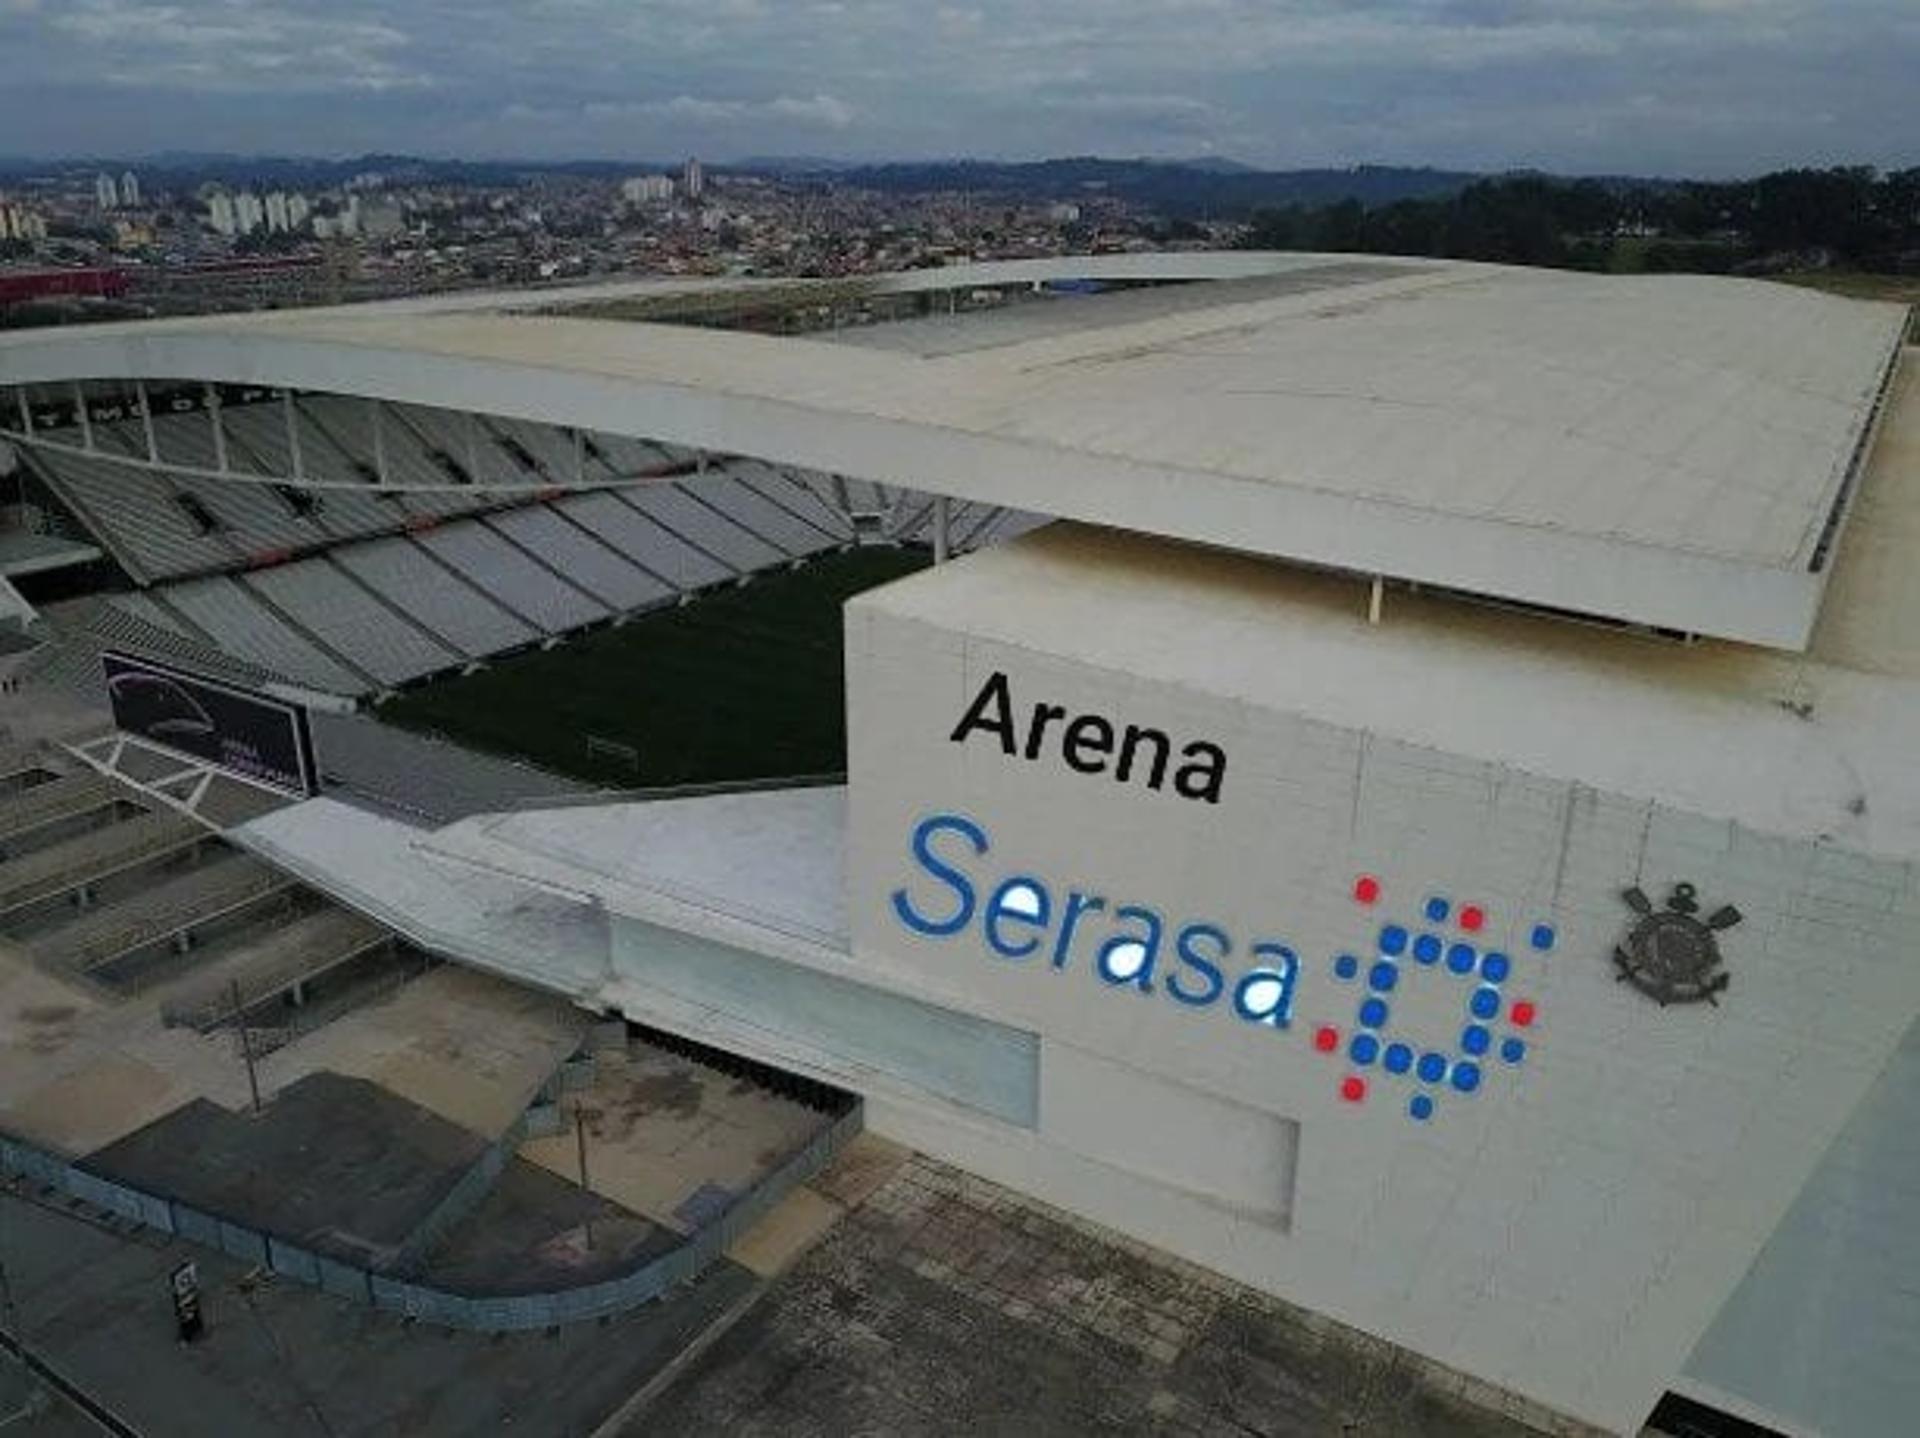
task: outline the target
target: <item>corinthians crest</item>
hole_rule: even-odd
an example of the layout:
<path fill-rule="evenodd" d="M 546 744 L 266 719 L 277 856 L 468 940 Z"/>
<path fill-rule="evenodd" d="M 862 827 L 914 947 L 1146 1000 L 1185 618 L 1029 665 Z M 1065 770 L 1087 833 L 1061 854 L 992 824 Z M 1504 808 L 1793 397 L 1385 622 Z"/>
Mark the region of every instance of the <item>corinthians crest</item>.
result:
<path fill-rule="evenodd" d="M 1717 1002 L 1715 995 L 1729 984 L 1729 975 L 1722 971 L 1717 933 L 1742 922 L 1738 909 L 1725 905 L 1703 919 L 1697 917 L 1700 906 L 1692 883 L 1676 883 L 1664 909 L 1658 909 L 1638 886 L 1623 890 L 1622 899 L 1640 916 L 1613 955 L 1620 980 L 1629 982 L 1664 1006 L 1672 1003 Z"/>

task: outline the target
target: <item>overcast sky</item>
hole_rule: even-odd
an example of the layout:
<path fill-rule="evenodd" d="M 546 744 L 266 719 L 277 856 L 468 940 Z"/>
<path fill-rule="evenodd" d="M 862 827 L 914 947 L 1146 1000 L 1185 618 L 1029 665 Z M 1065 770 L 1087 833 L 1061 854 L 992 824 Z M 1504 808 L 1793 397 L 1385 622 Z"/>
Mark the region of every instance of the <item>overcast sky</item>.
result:
<path fill-rule="evenodd" d="M 1276 168 L 1364 162 L 1732 176 L 1792 164 L 1920 164 L 1920 0 L 955 0 L 101 0 L 0 0 L 0 155 L 144 154 L 169 149 L 345 155 L 376 149 L 475 157 L 659 158 L 802 154 L 857 158 L 1221 155 Z"/>

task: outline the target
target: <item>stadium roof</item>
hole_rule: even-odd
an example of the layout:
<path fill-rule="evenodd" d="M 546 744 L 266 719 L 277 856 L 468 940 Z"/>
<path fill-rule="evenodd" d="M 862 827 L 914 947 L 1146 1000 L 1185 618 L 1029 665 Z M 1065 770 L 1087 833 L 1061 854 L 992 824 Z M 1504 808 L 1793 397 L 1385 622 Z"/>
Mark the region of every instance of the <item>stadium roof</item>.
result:
<path fill-rule="evenodd" d="M 0 383 L 97 378 L 201 378 L 379 397 L 575 425 L 759 457 L 993 503 L 1681 631 L 1802 649 L 1817 616 L 1832 550 L 1898 354 L 1906 310 L 1761 282 L 1689 276 L 1615 277 L 1423 260 L 1233 253 L 1068 258 L 922 271 L 869 282 L 875 293 L 1077 279 L 1229 281 L 1146 302 L 1126 293 L 1081 299 L 1072 323 L 1014 312 L 917 321 L 847 343 L 581 316 L 585 303 L 742 288 L 740 282 L 660 282 L 27 332 L 0 337 Z"/>

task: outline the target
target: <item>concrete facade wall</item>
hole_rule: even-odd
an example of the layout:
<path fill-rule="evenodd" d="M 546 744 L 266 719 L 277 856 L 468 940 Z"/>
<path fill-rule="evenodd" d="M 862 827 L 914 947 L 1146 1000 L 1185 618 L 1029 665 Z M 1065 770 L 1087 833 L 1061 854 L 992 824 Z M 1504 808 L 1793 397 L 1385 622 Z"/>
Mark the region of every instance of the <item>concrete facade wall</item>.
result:
<path fill-rule="evenodd" d="M 872 1103 L 872 1124 L 940 1155 L 1581 1419 L 1630 1431 L 1672 1380 L 1882 1066 L 1920 1005 L 1911 931 L 1920 914 L 1914 869 L 1345 729 L 1332 717 L 1289 715 L 889 614 L 884 591 L 848 607 L 852 966 L 921 998 L 1040 1035 L 1038 1128 L 933 1121 L 906 1102 Z M 1633 918 L 1619 895 L 1636 883 L 1659 901 L 1680 881 L 1745 915 L 1721 940 L 1732 982 L 1717 1005 L 1662 1007 L 1617 979 L 1610 954 Z M 1217 801 L 1070 768 L 1060 747 L 1067 722 L 1087 713 L 1219 746 L 1227 764 Z M 1063 707 L 1035 758 L 1008 756 L 994 735 L 949 736 L 994 673 L 1005 674 L 1021 742 L 1036 702 Z M 1155 911 L 1163 930 L 1148 973 L 1124 942 L 1095 970 L 1109 938 L 1145 940 L 1152 922 L 1120 905 Z M 1370 1063 L 1351 1050 L 1369 996 L 1388 1005 Z M 1463 1050 L 1476 992 L 1492 989 L 1488 1053 Z M 896 898 L 933 929 L 967 914 L 949 937 L 915 931 Z M 1383 930 L 1405 928 L 1406 952 L 1383 956 Z M 916 858 L 915 828 L 941 814 L 960 821 L 926 832 Z M 1235 1012 L 1234 985 L 1254 967 L 1247 1007 Z M 1411 1071 L 1390 1073 L 1384 1060 L 1401 1042 Z M 1424 934 L 1440 941 L 1438 962 L 1416 957 Z M 1278 1015 L 1273 997 L 1291 976 L 1291 1010 Z M 1393 989 L 1368 989 L 1384 956 Z M 1354 896 L 1362 875 L 1378 882 L 1370 903 Z"/>

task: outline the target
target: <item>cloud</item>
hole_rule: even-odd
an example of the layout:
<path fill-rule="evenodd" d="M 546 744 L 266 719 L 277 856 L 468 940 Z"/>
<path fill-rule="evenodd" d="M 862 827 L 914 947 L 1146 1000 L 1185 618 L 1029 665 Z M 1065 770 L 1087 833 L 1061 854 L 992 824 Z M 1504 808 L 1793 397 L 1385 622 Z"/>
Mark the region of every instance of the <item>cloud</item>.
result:
<path fill-rule="evenodd" d="M 649 118 L 731 127 L 759 124 L 769 120 L 843 130 L 853 123 L 858 111 L 844 100 L 824 93 L 809 97 L 779 96 L 763 101 L 707 98 L 684 94 L 657 100 L 590 101 L 573 111 L 521 105 L 514 108 L 519 118 L 539 118 L 546 122 L 563 121 L 573 114 L 591 121 Z"/>
<path fill-rule="evenodd" d="M 289 90 L 352 91 L 416 88 L 432 85 L 432 76 L 408 65 L 406 55 L 413 42 L 408 33 L 375 17 L 316 15 L 289 5 L 238 0 L 204 0 L 197 4 L 144 4 L 134 0 L 67 0 L 45 12 L 43 44 L 66 49 L 75 62 L 69 73 L 111 85 L 257 95 Z"/>
<path fill-rule="evenodd" d="M 1739 172 L 1787 162 L 1919 163 L 1920 17 L 1910 0 L 1047 0 L 463 0 L 0 0 L 0 132 L 42 153 L 214 147 L 337 153 L 362 148 L 518 156 L 736 154 L 804 147 L 860 157 L 1219 152 L 1273 165 L 1377 161 L 1649 172 Z"/>

